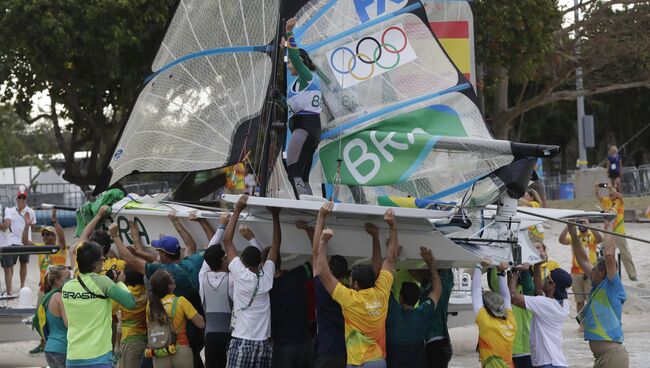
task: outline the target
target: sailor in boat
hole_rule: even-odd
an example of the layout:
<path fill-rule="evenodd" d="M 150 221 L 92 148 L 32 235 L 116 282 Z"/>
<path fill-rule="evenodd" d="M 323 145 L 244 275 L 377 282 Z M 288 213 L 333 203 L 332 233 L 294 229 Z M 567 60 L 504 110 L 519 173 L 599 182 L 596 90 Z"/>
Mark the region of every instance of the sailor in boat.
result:
<path fill-rule="evenodd" d="M 288 67 L 291 75 L 298 77 L 289 87 L 287 93 L 287 101 L 291 114 L 289 124 L 292 134 L 287 150 L 287 156 L 286 160 L 288 176 L 294 186 L 296 197 L 302 194 L 310 195 L 312 194 L 308 181 L 313 155 L 319 143 L 321 131 L 320 118 L 322 94 L 320 88 L 320 79 L 315 71 L 316 67 L 305 50 L 298 49 L 292 32 L 296 22 L 296 18 L 291 18 L 286 23 L 286 30 L 288 53 Z"/>

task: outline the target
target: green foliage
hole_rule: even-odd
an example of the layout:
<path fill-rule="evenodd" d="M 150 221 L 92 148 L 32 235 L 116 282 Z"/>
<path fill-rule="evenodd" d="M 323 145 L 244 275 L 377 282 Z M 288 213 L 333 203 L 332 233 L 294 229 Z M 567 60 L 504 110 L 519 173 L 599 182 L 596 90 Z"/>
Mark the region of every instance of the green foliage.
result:
<path fill-rule="evenodd" d="M 4 168 L 8 167 L 30 165 L 37 165 L 42 166 L 43 164 L 36 156 L 37 151 L 34 151 L 34 147 L 30 145 L 30 141 L 24 138 L 29 135 L 32 142 L 42 146 L 44 142 L 37 136 L 32 136 L 25 131 L 26 126 L 22 120 L 11 109 L 4 106 L 0 106 L 0 130 L 6 133 L 0 134 L 0 167 Z"/>
<path fill-rule="evenodd" d="M 560 27 L 562 19 L 556 0 L 519 0 L 515 1 L 497 0 L 477 0 L 475 11 L 475 23 L 477 60 L 489 66 L 501 66 L 507 68 L 509 77 L 517 81 L 522 81 L 536 78 L 542 65 L 549 63 L 554 50 L 554 44 L 553 31 Z"/>
<path fill-rule="evenodd" d="M 144 78 L 151 73 L 150 65 L 157 47 L 160 43 L 173 0 L 158 1 L 136 0 L 0 0 L 0 7 L 4 13 L 0 19 L 0 77 L 6 84 L 2 100 L 13 104 L 17 113 L 27 120 L 32 109 L 32 96 L 46 89 L 56 106 L 61 107 L 57 118 L 68 118 L 73 123 L 61 128 L 70 132 L 68 141 L 58 140 L 59 150 L 69 154 L 76 150 L 92 148 L 94 157 L 87 168 L 66 167 L 66 175 L 75 182 L 89 184 L 97 177 L 105 157 L 109 154 L 116 134 L 131 105 Z"/>

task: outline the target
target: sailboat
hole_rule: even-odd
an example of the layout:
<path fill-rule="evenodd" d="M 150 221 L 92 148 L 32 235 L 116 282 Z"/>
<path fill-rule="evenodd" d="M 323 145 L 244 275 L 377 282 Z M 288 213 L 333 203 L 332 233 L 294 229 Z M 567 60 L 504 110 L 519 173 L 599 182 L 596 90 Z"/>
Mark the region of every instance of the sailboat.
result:
<path fill-rule="evenodd" d="M 403 247 L 399 267 L 421 267 L 418 246 L 431 246 L 440 267 L 467 267 L 486 257 L 497 263 L 534 263 L 540 258 L 528 239 L 526 227 L 537 221 L 517 216 L 517 200 L 527 188 L 536 158 L 557 155 L 560 147 L 517 143 L 493 139 L 480 112 L 471 76 L 458 68 L 431 29 L 427 6 L 418 0 L 310 0 L 229 0 L 211 1 L 181 0 L 168 24 L 167 31 L 128 118 L 121 131 L 96 193 L 118 185 L 123 178 L 145 173 L 207 173 L 242 161 L 256 173 L 260 196 L 251 197 L 242 219 L 255 233 L 262 244 L 270 244 L 271 220 L 266 207 L 282 207 L 283 263 L 289 267 L 307 260 L 312 255 L 307 235 L 293 224 L 298 220 L 313 221 L 324 200 L 333 199 L 336 203 L 327 224 L 335 233 L 329 251 L 347 257 L 352 264 L 369 260 L 370 238 L 361 230 L 365 222 L 375 222 L 384 238 L 388 232 L 381 219 L 387 207 L 394 207 Z M 285 90 L 288 85 L 280 42 L 284 20 L 294 16 L 299 20 L 295 30 L 297 44 L 311 55 L 322 82 L 323 105 L 321 142 L 315 155 L 309 180 L 315 196 L 296 198 L 285 173 L 282 157 L 286 117 L 270 96 L 272 86 Z M 216 226 L 222 210 L 195 204 L 205 193 L 203 188 L 150 197 L 131 195 L 113 206 L 113 220 L 119 224 L 121 237 L 129 244 L 128 220 L 134 220 L 146 242 L 161 234 L 177 235 L 166 219 L 172 209 L 181 218 L 193 211 Z M 206 239 L 198 224 L 186 224 L 196 239 Z M 235 245 L 241 250 L 248 243 L 236 234 Z M 225 194 L 222 199 L 233 204 L 239 196 Z M 581 211 L 568 211 L 557 216 L 577 216 Z"/>

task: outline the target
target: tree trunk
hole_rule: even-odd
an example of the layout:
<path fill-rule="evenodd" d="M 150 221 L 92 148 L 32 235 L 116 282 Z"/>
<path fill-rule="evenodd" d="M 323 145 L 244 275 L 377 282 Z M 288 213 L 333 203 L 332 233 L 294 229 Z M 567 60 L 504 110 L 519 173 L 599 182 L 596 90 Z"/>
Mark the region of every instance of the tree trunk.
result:
<path fill-rule="evenodd" d="M 509 79 L 506 68 L 499 67 L 494 70 L 496 70 L 496 78 L 495 82 L 496 84 L 493 108 L 492 111 L 493 118 L 491 126 L 492 126 L 492 132 L 495 138 L 506 140 L 510 131 L 512 118 L 506 121 L 498 118 L 508 111 L 508 85 Z"/>

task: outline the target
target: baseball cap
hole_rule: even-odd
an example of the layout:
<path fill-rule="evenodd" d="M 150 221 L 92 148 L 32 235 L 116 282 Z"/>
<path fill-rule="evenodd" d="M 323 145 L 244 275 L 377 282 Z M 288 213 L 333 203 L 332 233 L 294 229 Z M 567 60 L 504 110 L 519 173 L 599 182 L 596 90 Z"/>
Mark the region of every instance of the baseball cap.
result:
<path fill-rule="evenodd" d="M 561 268 L 557 268 L 550 272 L 550 277 L 555 285 L 555 299 L 561 300 L 568 299 L 567 289 L 572 286 L 572 278 L 570 274 Z"/>
<path fill-rule="evenodd" d="M 505 303 L 503 297 L 499 294 L 493 291 L 484 291 L 483 294 L 483 302 L 489 313 L 493 316 L 500 318 L 506 318 L 506 314 L 504 310 Z"/>
<path fill-rule="evenodd" d="M 180 253 L 181 248 L 178 239 L 172 236 L 163 236 L 157 240 L 153 240 L 151 244 L 153 248 L 161 250 L 169 254 L 176 254 Z"/>
<path fill-rule="evenodd" d="M 45 226 L 40 229 L 41 234 L 45 232 L 55 233 L 55 228 L 52 226 Z"/>
<path fill-rule="evenodd" d="M 22 197 L 26 197 L 24 198 L 27 199 L 27 192 L 22 190 L 19 190 L 16 195 L 16 198 Z"/>

